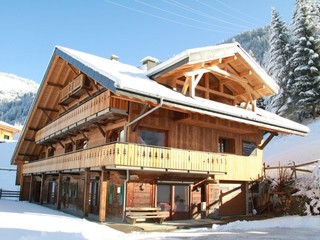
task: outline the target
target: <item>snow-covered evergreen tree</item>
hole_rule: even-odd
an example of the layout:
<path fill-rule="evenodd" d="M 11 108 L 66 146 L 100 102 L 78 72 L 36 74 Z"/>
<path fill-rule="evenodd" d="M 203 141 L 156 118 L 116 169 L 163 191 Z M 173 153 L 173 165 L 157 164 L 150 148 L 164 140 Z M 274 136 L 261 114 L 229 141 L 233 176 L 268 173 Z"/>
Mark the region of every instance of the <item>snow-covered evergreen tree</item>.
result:
<path fill-rule="evenodd" d="M 272 19 L 270 29 L 270 37 L 269 42 L 270 46 L 269 50 L 267 54 L 268 58 L 266 67 L 269 75 L 277 82 L 280 87 L 279 93 L 267 99 L 267 110 L 274 112 L 280 115 L 284 115 L 284 110 L 286 110 L 288 97 L 287 81 L 288 71 L 287 63 L 290 54 L 288 45 L 289 41 L 289 35 L 288 31 L 287 24 L 281 20 L 279 13 L 274 9 L 272 9 Z"/>
<path fill-rule="evenodd" d="M 292 25 L 293 27 L 291 44 L 293 52 L 288 62 L 291 69 L 288 76 L 289 76 L 288 85 L 290 91 L 292 102 L 287 105 L 296 110 L 290 113 L 290 118 L 296 120 L 301 121 L 305 118 L 310 118 L 316 107 L 317 101 L 319 98 L 319 89 L 320 85 L 319 76 L 319 43 L 316 29 L 314 26 L 313 20 L 310 20 L 310 13 L 315 11 L 313 10 L 314 0 L 296 0 L 295 8 L 294 12 Z"/>

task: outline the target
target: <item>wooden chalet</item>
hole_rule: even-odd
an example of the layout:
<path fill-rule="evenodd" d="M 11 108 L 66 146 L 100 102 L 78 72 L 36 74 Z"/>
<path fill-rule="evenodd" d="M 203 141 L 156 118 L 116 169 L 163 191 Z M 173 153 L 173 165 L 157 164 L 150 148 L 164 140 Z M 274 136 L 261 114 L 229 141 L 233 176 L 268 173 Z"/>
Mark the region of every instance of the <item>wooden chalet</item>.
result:
<path fill-rule="evenodd" d="M 2 121 L 0 121 L 0 143 L 2 143 L 9 142 L 13 140 L 13 136 L 21 131 L 22 130 L 12 125 Z"/>
<path fill-rule="evenodd" d="M 256 99 L 277 93 L 278 86 L 247 53 L 236 43 L 188 50 L 158 65 L 153 57 L 144 59 L 143 69 L 121 63 L 117 58 L 107 59 L 62 47 L 56 47 L 12 158 L 12 163 L 18 165 L 17 182 L 21 187 L 21 200 L 51 205 L 57 208 L 78 212 L 85 216 L 96 214 L 101 222 L 107 219 L 124 220 L 130 208 L 159 209 L 167 220 L 249 214 L 250 208 L 249 183 L 263 178 L 263 148 L 277 134 L 294 134 L 304 136 L 310 130 L 304 126 L 257 108 Z"/>

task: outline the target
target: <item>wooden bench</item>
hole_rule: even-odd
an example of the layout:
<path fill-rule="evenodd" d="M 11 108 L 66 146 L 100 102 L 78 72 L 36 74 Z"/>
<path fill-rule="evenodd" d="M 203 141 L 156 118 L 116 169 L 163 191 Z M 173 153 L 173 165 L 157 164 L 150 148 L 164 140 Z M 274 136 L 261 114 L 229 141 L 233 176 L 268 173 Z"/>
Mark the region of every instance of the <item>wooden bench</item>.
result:
<path fill-rule="evenodd" d="M 129 223 L 134 224 L 138 221 L 144 221 L 147 219 L 149 219 L 158 220 L 158 221 L 161 225 L 166 217 L 166 216 L 165 212 L 161 211 L 161 208 L 147 207 L 127 207 L 126 210 L 126 221 Z"/>

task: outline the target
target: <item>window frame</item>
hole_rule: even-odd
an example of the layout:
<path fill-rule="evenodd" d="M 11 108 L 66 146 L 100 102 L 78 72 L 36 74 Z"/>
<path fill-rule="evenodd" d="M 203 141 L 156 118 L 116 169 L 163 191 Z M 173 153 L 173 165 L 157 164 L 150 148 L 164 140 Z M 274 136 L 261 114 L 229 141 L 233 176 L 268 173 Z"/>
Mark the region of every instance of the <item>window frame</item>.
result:
<path fill-rule="evenodd" d="M 218 151 L 219 153 L 236 154 L 236 143 L 235 138 L 229 137 L 219 136 L 218 139 Z"/>
<path fill-rule="evenodd" d="M 164 147 L 168 147 L 168 130 L 153 128 L 143 127 L 139 127 L 137 137 L 137 143 L 139 144 L 143 144 L 151 146 Z M 142 136 L 141 138 L 141 133 L 144 131 L 153 132 L 160 133 L 164 134 L 164 144 L 150 144 L 145 142 L 140 142 L 140 139 L 143 140 Z M 159 141 L 157 142 L 159 143 Z"/>

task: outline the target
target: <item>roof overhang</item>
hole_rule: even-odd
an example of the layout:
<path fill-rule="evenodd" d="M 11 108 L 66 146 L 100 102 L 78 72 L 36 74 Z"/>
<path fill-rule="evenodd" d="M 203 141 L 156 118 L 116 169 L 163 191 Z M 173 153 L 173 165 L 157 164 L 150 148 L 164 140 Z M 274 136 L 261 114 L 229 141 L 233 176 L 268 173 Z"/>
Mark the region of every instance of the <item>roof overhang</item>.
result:
<path fill-rule="evenodd" d="M 257 108 L 255 113 L 237 106 L 229 106 L 221 103 L 199 99 L 194 99 L 186 97 L 184 100 L 180 98 L 179 100 L 167 96 L 163 98 L 163 105 L 167 105 L 172 108 L 179 109 L 206 115 L 210 116 L 255 126 L 266 131 L 287 134 L 293 134 L 301 136 L 306 136 L 310 132 L 309 128 L 303 125 L 281 117 L 267 111 Z M 117 92 L 122 95 L 126 95 L 131 98 L 133 97 L 141 99 L 142 98 L 151 102 L 153 98 L 155 102 L 159 102 L 160 96 L 150 94 L 141 92 L 133 91 L 129 89 L 118 89 Z"/>

